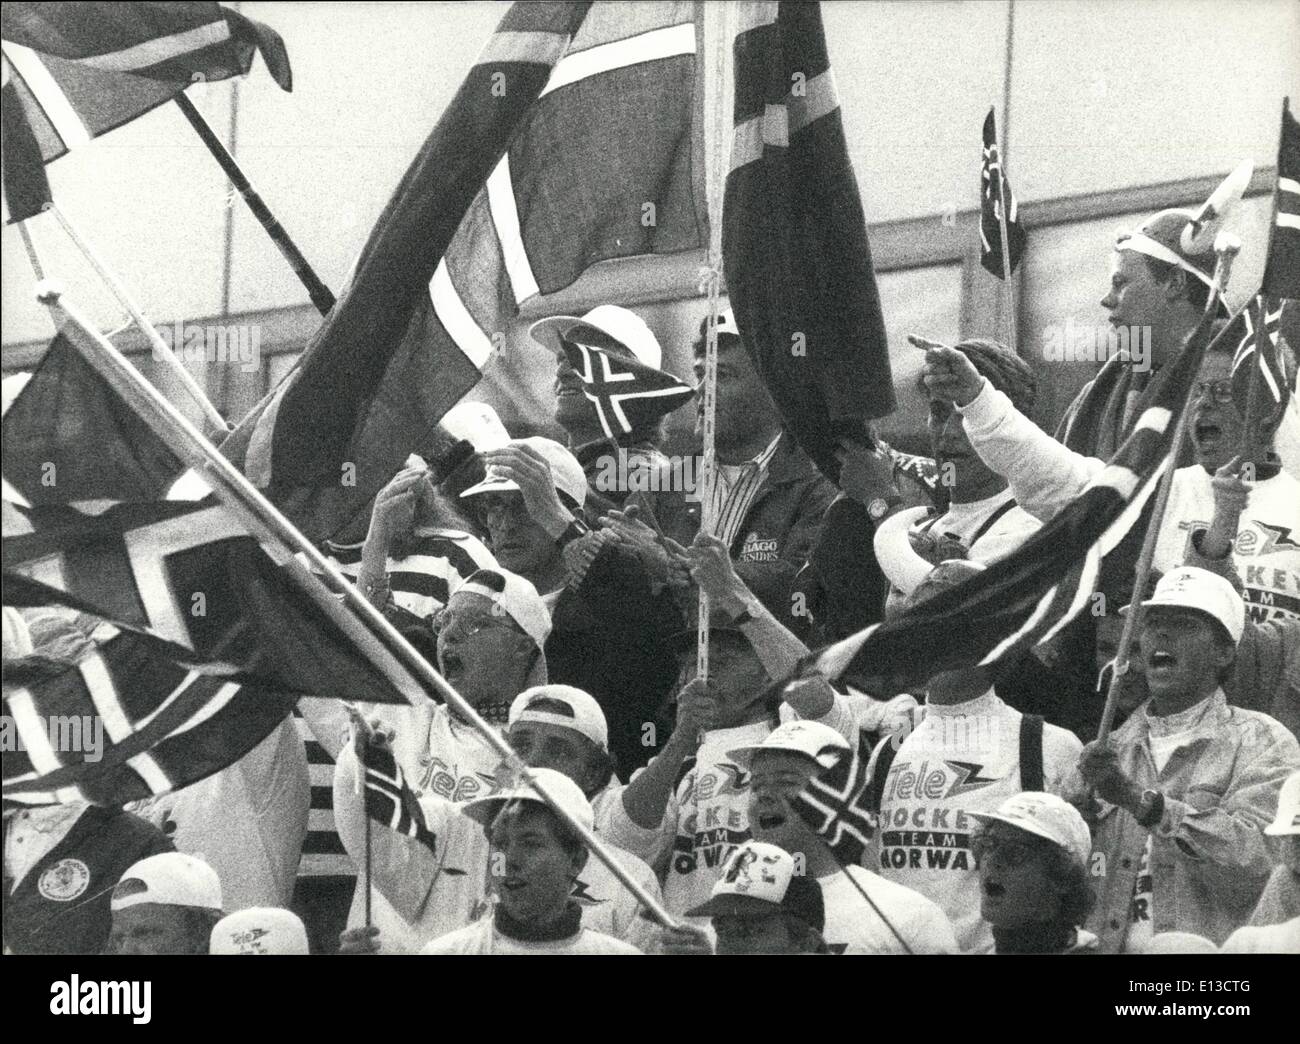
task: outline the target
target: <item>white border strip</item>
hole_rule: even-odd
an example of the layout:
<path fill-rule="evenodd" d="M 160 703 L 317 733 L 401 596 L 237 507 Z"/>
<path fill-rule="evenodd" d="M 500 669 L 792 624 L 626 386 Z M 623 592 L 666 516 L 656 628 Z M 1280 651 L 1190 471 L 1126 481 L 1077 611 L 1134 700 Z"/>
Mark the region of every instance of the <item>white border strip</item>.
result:
<path fill-rule="evenodd" d="M 3 52 L 14 68 L 68 150 L 88 144 L 92 136 L 36 51 L 6 41 L 2 46 Z"/>
<path fill-rule="evenodd" d="M 695 24 L 691 22 L 658 29 L 567 55 L 557 63 L 539 98 L 579 81 L 617 69 L 685 54 L 694 54 L 696 49 Z"/>
<path fill-rule="evenodd" d="M 540 291 L 523 242 L 518 211 L 510 171 L 508 150 L 489 177 L 486 185 L 488 205 L 517 304 L 538 295 Z"/>
<path fill-rule="evenodd" d="M 439 263 L 430 284 L 430 297 L 435 313 L 456 345 L 480 371 L 485 367 L 493 352 L 492 342 L 471 314 L 453 283 L 444 258 Z"/>

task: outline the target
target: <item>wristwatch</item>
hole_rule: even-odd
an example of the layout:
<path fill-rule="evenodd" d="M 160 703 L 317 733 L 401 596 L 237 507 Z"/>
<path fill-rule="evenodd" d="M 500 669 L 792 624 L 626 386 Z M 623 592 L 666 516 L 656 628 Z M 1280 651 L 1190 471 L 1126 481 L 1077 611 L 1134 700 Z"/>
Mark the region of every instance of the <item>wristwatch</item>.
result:
<path fill-rule="evenodd" d="M 563 548 L 573 541 L 587 534 L 591 529 L 580 519 L 575 517 L 556 540 L 557 547 Z"/>
<path fill-rule="evenodd" d="M 1149 789 L 1143 791 L 1139 804 L 1139 811 L 1136 818 L 1139 825 L 1145 828 L 1149 828 L 1159 823 L 1163 816 L 1165 800 L 1164 795 L 1159 790 Z"/>
<path fill-rule="evenodd" d="M 902 498 L 896 491 L 892 491 L 885 497 L 878 496 L 870 499 L 867 504 L 867 510 L 870 517 L 874 522 L 879 522 L 888 514 L 891 509 L 902 503 Z"/>

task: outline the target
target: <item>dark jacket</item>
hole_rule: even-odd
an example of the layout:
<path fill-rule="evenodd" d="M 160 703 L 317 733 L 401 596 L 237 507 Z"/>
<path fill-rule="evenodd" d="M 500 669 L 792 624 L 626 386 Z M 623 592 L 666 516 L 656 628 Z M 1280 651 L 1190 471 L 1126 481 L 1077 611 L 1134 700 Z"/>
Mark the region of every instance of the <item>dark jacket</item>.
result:
<path fill-rule="evenodd" d="M 90 806 L 80 815 L 66 836 L 20 879 L 11 896 L 9 879 L 5 880 L 3 904 L 3 942 L 15 954 L 89 955 L 102 953 L 111 927 L 111 891 L 128 867 L 149 856 L 175 850 L 171 841 L 148 821 L 122 810 Z"/>
<path fill-rule="evenodd" d="M 802 630 L 803 624 L 791 598 L 796 574 L 806 562 L 837 489 L 815 467 L 787 433 L 781 437 L 765 477 L 729 550 L 738 574 L 775 617 L 791 629 Z M 688 546 L 700 530 L 701 502 L 678 491 L 654 493 L 637 493 L 628 499 L 653 516 L 666 536 Z"/>
<path fill-rule="evenodd" d="M 684 619 L 667 589 L 655 596 L 640 560 L 633 554 L 608 546 L 599 553 L 578 589 L 565 588 L 552 610 L 552 631 L 544 646 L 549 682 L 575 686 L 591 694 L 601 706 L 607 720 L 610 747 L 620 776 L 625 779 L 658 751 L 657 744 L 669 735 L 663 716 L 667 698 L 677 677 L 676 659 L 666 640 L 684 627 Z M 653 732 L 645 729 L 647 722 L 655 725 Z"/>

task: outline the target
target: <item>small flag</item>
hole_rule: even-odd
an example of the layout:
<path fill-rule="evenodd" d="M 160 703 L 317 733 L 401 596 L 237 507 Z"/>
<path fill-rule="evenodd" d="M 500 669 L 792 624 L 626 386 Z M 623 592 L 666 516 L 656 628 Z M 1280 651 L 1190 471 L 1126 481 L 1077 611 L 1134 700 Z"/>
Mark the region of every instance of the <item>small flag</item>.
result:
<path fill-rule="evenodd" d="M 844 756 L 831 768 L 812 778 L 804 789 L 792 802 L 793 807 L 807 825 L 824 841 L 841 864 L 847 866 L 861 863 L 877 825 L 878 802 L 873 808 L 870 771 L 872 749 L 869 737 L 860 737 L 857 748 Z"/>
<path fill-rule="evenodd" d="M 1300 124 L 1289 109 L 1289 99 L 1284 99 L 1277 163 L 1277 182 L 1274 200 L 1274 214 L 1261 293 L 1273 299 L 1300 299 Z"/>
<path fill-rule="evenodd" d="M 388 829 L 418 842 L 432 853 L 436 850 L 437 838 L 428 828 L 424 814 L 414 793 L 409 787 L 390 747 L 386 745 L 372 741 L 360 743 L 364 757 L 366 798 L 365 805 L 368 816 Z"/>
<path fill-rule="evenodd" d="M 0 55 L 0 72 L 3 76 L 0 91 L 0 117 L 3 129 L 3 198 L 5 223 L 23 221 L 39 213 L 52 198 L 38 143 L 25 115 L 8 59 Z"/>
<path fill-rule="evenodd" d="M 940 672 L 989 664 L 1050 639 L 1089 605 L 1101 574 L 1102 563 L 1136 528 L 1149 499 L 1175 452 L 1172 442 L 1176 418 L 1187 399 L 1204 355 L 1204 342 L 1188 347 L 1154 379 L 1151 403 L 1139 417 L 1130 436 L 1098 476 L 1076 498 L 1018 548 L 980 572 L 891 618 L 816 652 L 802 664 L 797 677 L 820 676 L 833 681 L 848 673 L 863 681 L 869 691 L 887 693 L 913 689 Z M 953 629 L 953 620 L 964 621 L 960 630 Z"/>
<path fill-rule="evenodd" d="M 981 169 L 981 207 L 980 230 L 981 264 L 989 272 L 1000 279 L 1015 271 L 1024 253 L 1026 241 L 1026 233 L 1018 218 L 1018 205 L 1004 169 L 996 133 L 995 110 L 991 107 L 983 125 L 983 155 Z M 1002 248 L 1002 227 L 1005 222 L 1009 263 L 1004 263 Z"/>
<path fill-rule="evenodd" d="M 1262 294 L 1257 294 L 1242 314 L 1245 333 L 1235 353 L 1232 372 L 1233 394 L 1239 412 L 1246 416 L 1252 374 L 1258 382 L 1256 409 L 1265 415 L 1270 415 L 1283 403 L 1294 389 L 1288 379 L 1281 358 L 1279 340 L 1280 325 L 1285 302 L 1270 303 Z M 1258 331 L 1262 315 L 1264 326 L 1264 350 L 1262 358 L 1258 352 Z"/>
<path fill-rule="evenodd" d="M 592 402 L 606 436 L 616 439 L 655 422 L 693 398 L 695 390 L 672 375 L 645 365 L 636 360 L 601 349 L 561 339 L 561 344 L 570 365 L 582 381 L 584 394 Z"/>
<path fill-rule="evenodd" d="M 212 2 L 147 3 L 17 2 L 4 4 L 0 17 L 3 52 L 11 70 L 14 91 L 39 146 L 41 158 L 47 163 L 97 136 L 117 128 L 166 102 L 196 81 L 213 81 L 248 73 L 255 53 L 260 53 L 279 87 L 291 90 L 291 71 L 282 39 L 268 27 Z"/>
<path fill-rule="evenodd" d="M 794 440 L 832 482 L 838 478 L 837 442 L 845 436 L 869 442 L 868 421 L 890 414 L 895 406 L 886 334 L 858 186 L 850 161 L 818 3 L 739 4 L 742 25 L 734 44 L 735 82 L 734 132 L 724 205 L 723 249 L 727 288 L 742 339 Z"/>
<path fill-rule="evenodd" d="M 109 626 L 96 633 L 106 635 L 95 651 L 70 665 L 35 657 L 5 663 L 4 707 L 19 749 L 6 748 L 3 760 L 3 795 L 5 800 L 33 804 L 76 801 L 113 806 L 166 793 L 206 778 L 238 760 L 267 736 L 291 710 L 300 694 L 200 670 L 150 635 Z"/>

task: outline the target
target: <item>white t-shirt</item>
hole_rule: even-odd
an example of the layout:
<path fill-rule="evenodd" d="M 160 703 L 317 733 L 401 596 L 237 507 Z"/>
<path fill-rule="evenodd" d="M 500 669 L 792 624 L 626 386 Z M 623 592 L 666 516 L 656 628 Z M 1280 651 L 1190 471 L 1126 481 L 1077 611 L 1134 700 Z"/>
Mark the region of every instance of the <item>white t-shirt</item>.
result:
<path fill-rule="evenodd" d="M 968 818 L 968 812 L 994 812 L 1005 799 L 1021 791 L 1019 738 L 1021 715 L 991 691 L 976 699 L 953 705 L 926 704 L 920 724 L 903 740 L 892 763 L 884 785 L 879 830 L 871 848 L 882 877 L 916 891 L 934 901 L 947 914 L 963 952 L 991 953 L 994 945 L 991 926 L 980 917 L 979 883 L 970 841 L 977 824 Z M 1047 723 L 1043 729 L 1043 773 L 1045 790 L 1059 795 L 1076 766 L 1082 745 L 1075 735 Z"/>
<path fill-rule="evenodd" d="M 862 867 L 850 866 L 846 870 L 817 878 L 822 890 L 825 910 L 824 938 L 834 953 L 850 954 L 906 954 L 899 935 L 913 954 L 958 953 L 958 948 L 951 924 L 939 906 L 917 892 L 887 880 Z M 855 880 L 878 908 L 874 910 L 853 885 Z M 881 920 L 882 913 L 893 927 L 893 931 Z"/>
<path fill-rule="evenodd" d="M 520 955 L 638 955 L 642 952 L 631 945 L 584 927 L 575 935 L 560 941 L 528 942 L 512 939 L 497 930 L 491 917 L 486 917 L 471 925 L 436 939 L 425 945 L 420 952 L 427 955 L 472 955 L 495 954 Z"/>
<path fill-rule="evenodd" d="M 1244 585 L 1249 618 L 1259 622 L 1272 618 L 1300 619 L 1300 481 L 1283 470 L 1271 478 L 1257 482 L 1251 490 L 1239 522 L 1237 538 L 1232 553 L 1232 563 Z M 1177 470 L 1172 482 L 1165 523 L 1157 541 L 1153 566 L 1163 573 L 1183 562 L 1191 548 L 1191 534 L 1195 529 L 1208 528 L 1215 512 L 1211 476 L 1199 464 Z"/>
<path fill-rule="evenodd" d="M 597 827 L 621 847 L 643 858 L 662 875 L 666 908 L 676 916 L 708 900 L 730 852 L 752 836 L 748 816 L 750 773 L 726 757 L 729 749 L 759 743 L 773 730 L 772 722 L 765 720 L 733 728 L 710 730 L 693 758 L 687 759 L 659 827 L 644 830 L 628 819 L 621 800 L 608 802 L 598 813 Z"/>
<path fill-rule="evenodd" d="M 1225 942 L 1221 948 L 1222 953 L 1253 953 L 1300 954 L 1300 916 L 1280 924 L 1265 926 L 1247 926 L 1237 929 Z"/>

